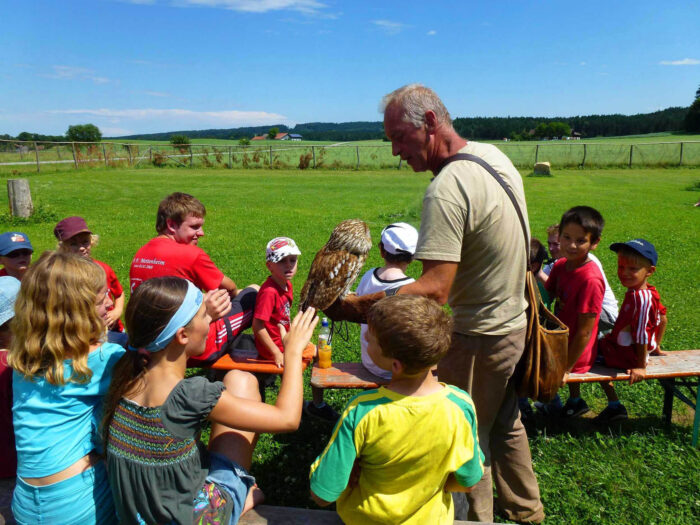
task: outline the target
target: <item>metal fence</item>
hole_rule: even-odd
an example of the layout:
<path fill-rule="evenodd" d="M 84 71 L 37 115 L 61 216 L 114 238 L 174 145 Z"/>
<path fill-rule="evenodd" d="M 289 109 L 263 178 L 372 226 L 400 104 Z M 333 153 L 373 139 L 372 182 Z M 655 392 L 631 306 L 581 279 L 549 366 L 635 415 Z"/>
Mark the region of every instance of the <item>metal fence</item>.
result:
<path fill-rule="evenodd" d="M 177 146 L 166 144 L 133 144 L 106 142 L 93 143 L 71 142 L 29 142 L 0 140 L 0 171 L 16 170 L 71 169 L 90 167 L 115 167 L 130 168 L 176 166 L 186 168 L 382 169 L 402 167 L 401 161 L 392 155 L 391 144 L 365 145 L 341 144 L 324 146 L 286 143 L 239 145 L 215 145 L 197 144 Z M 519 169 L 532 168 L 537 161 L 549 161 L 553 167 L 611 167 L 700 166 L 700 141 L 623 144 L 571 142 L 536 143 L 500 143 L 496 144 Z"/>

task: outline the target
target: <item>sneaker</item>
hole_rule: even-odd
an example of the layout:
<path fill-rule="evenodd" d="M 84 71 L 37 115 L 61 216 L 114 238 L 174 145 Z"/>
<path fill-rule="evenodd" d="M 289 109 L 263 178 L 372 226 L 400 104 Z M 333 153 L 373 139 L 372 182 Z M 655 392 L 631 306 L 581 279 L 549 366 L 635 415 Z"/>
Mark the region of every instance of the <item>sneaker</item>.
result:
<path fill-rule="evenodd" d="M 566 418 L 577 417 L 586 413 L 590 410 L 586 402 L 580 397 L 579 400 L 574 402 L 568 399 L 562 410 L 562 416 Z"/>
<path fill-rule="evenodd" d="M 562 411 L 563 407 L 558 393 L 551 401 L 545 403 L 538 401 L 535 402 L 534 405 L 538 412 L 550 417 L 558 417 L 562 415 Z"/>
<path fill-rule="evenodd" d="M 333 408 L 324 402 L 317 406 L 311 401 L 304 401 L 303 408 L 303 413 L 307 415 L 319 418 L 333 423 L 337 422 L 340 416 Z"/>
<path fill-rule="evenodd" d="M 593 422 L 599 424 L 606 424 L 611 422 L 629 418 L 626 408 L 622 404 L 618 404 L 620 405 L 614 406 L 608 405 L 598 416 L 593 419 Z"/>

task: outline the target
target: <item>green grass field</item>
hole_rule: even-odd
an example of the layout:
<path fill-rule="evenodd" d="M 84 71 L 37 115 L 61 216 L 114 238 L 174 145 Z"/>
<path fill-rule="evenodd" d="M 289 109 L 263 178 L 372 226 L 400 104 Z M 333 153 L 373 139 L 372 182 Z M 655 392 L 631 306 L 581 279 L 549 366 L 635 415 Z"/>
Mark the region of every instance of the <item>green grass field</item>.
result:
<path fill-rule="evenodd" d="M 128 284 L 128 268 L 134 252 L 153 235 L 157 202 L 167 194 L 175 190 L 193 193 L 207 206 L 206 235 L 199 243 L 237 284 L 260 283 L 266 278 L 263 251 L 268 240 L 281 234 L 293 237 L 303 251 L 294 285 L 297 297 L 314 255 L 340 220 L 357 217 L 369 222 L 375 244 L 382 226 L 400 220 L 419 226 L 422 194 L 431 176 L 403 171 L 344 171 L 165 169 L 114 169 L 75 170 L 63 173 L 27 173 L 38 213 L 26 222 L 0 215 L 2 230 L 17 229 L 29 234 L 37 253 L 55 247 L 52 230 L 56 222 L 67 215 L 81 214 L 101 239 L 93 254 L 113 266 L 123 285 Z M 530 431 L 533 459 L 549 523 L 684 524 L 700 522 L 700 453 L 689 444 L 693 413 L 676 400 L 672 427 L 665 430 L 661 419 L 662 389 L 655 381 L 632 386 L 622 385 L 617 389 L 630 414 L 630 419 L 605 430 L 593 426 L 587 416 L 576 422 L 557 423 L 538 420 Z M 700 333 L 696 327 L 700 316 L 700 209 L 692 207 L 699 195 L 700 170 L 684 169 L 639 169 L 557 170 L 554 177 L 524 177 L 532 234 L 545 240 L 547 225 L 557 222 L 563 210 L 582 203 L 599 209 L 607 221 L 598 255 L 619 300 L 624 292 L 616 278 L 614 254 L 606 248 L 611 242 L 642 236 L 654 242 L 660 255 L 657 272 L 652 279 L 668 309 L 669 325 L 663 347 L 668 350 L 700 348 Z M 308 497 L 308 467 L 324 447 L 332 429 L 322 422 L 304 420 L 295 434 L 262 436 L 255 453 L 253 471 L 271 504 L 314 507 Z M 359 360 L 359 327 L 352 325 L 347 342 L 335 338 L 334 359 L 340 361 Z M 583 394 L 596 414 L 605 406 L 602 391 L 597 385 L 584 385 Z M 339 411 L 354 392 L 328 392 L 326 400 Z M 366 269 L 381 264 L 377 249 L 373 248 Z M 412 276 L 420 274 L 419 262 L 408 267 Z M 275 388 L 268 392 L 268 402 L 275 398 Z"/>

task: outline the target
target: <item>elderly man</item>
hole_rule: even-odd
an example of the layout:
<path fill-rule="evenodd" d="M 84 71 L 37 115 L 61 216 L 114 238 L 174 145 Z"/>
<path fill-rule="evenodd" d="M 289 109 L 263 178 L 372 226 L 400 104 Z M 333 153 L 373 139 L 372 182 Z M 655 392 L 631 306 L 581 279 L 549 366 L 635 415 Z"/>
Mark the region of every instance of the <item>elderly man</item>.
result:
<path fill-rule="evenodd" d="M 457 153 L 467 153 L 481 158 L 498 172 L 514 193 L 527 225 L 527 213 L 521 177 L 508 158 L 494 146 L 466 141 L 453 128 L 449 114 L 438 96 L 428 88 L 415 84 L 403 87 L 385 96 L 382 102 L 385 132 L 392 143 L 393 154 L 399 156 L 417 172 L 432 171 L 435 176 L 424 195 L 421 228 L 415 257 L 423 262 L 423 273 L 417 281 L 387 293 L 416 294 L 431 297 L 441 303 L 448 302 L 454 314 L 455 325 L 451 350 L 438 366 L 439 380 L 462 387 L 471 394 L 476 407 L 480 444 L 486 458 L 485 475 L 469 496 L 469 520 L 493 521 L 493 481 L 498 495 L 497 509 L 510 520 L 540 522 L 545 518 L 525 430 L 521 421 L 514 386 L 510 380 L 525 345 L 527 304 L 524 298 L 525 272 L 527 252 L 522 229 L 516 210 L 504 190 L 487 170 L 476 162 L 465 160 L 447 161 Z M 330 316 L 352 318 L 360 316 L 372 299 L 377 300 L 381 293 L 376 298 L 348 296 Z"/>

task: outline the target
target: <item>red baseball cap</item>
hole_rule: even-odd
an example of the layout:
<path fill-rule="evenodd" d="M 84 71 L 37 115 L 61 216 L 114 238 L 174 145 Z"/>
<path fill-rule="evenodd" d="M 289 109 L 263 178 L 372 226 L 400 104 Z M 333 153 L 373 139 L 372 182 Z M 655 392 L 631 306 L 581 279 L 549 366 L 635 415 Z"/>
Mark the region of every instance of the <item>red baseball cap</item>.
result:
<path fill-rule="evenodd" d="M 60 221 L 54 228 L 54 236 L 60 241 L 65 241 L 78 234 L 86 232 L 88 233 L 92 233 L 87 226 L 86 222 L 82 217 L 76 216 L 68 217 Z"/>

